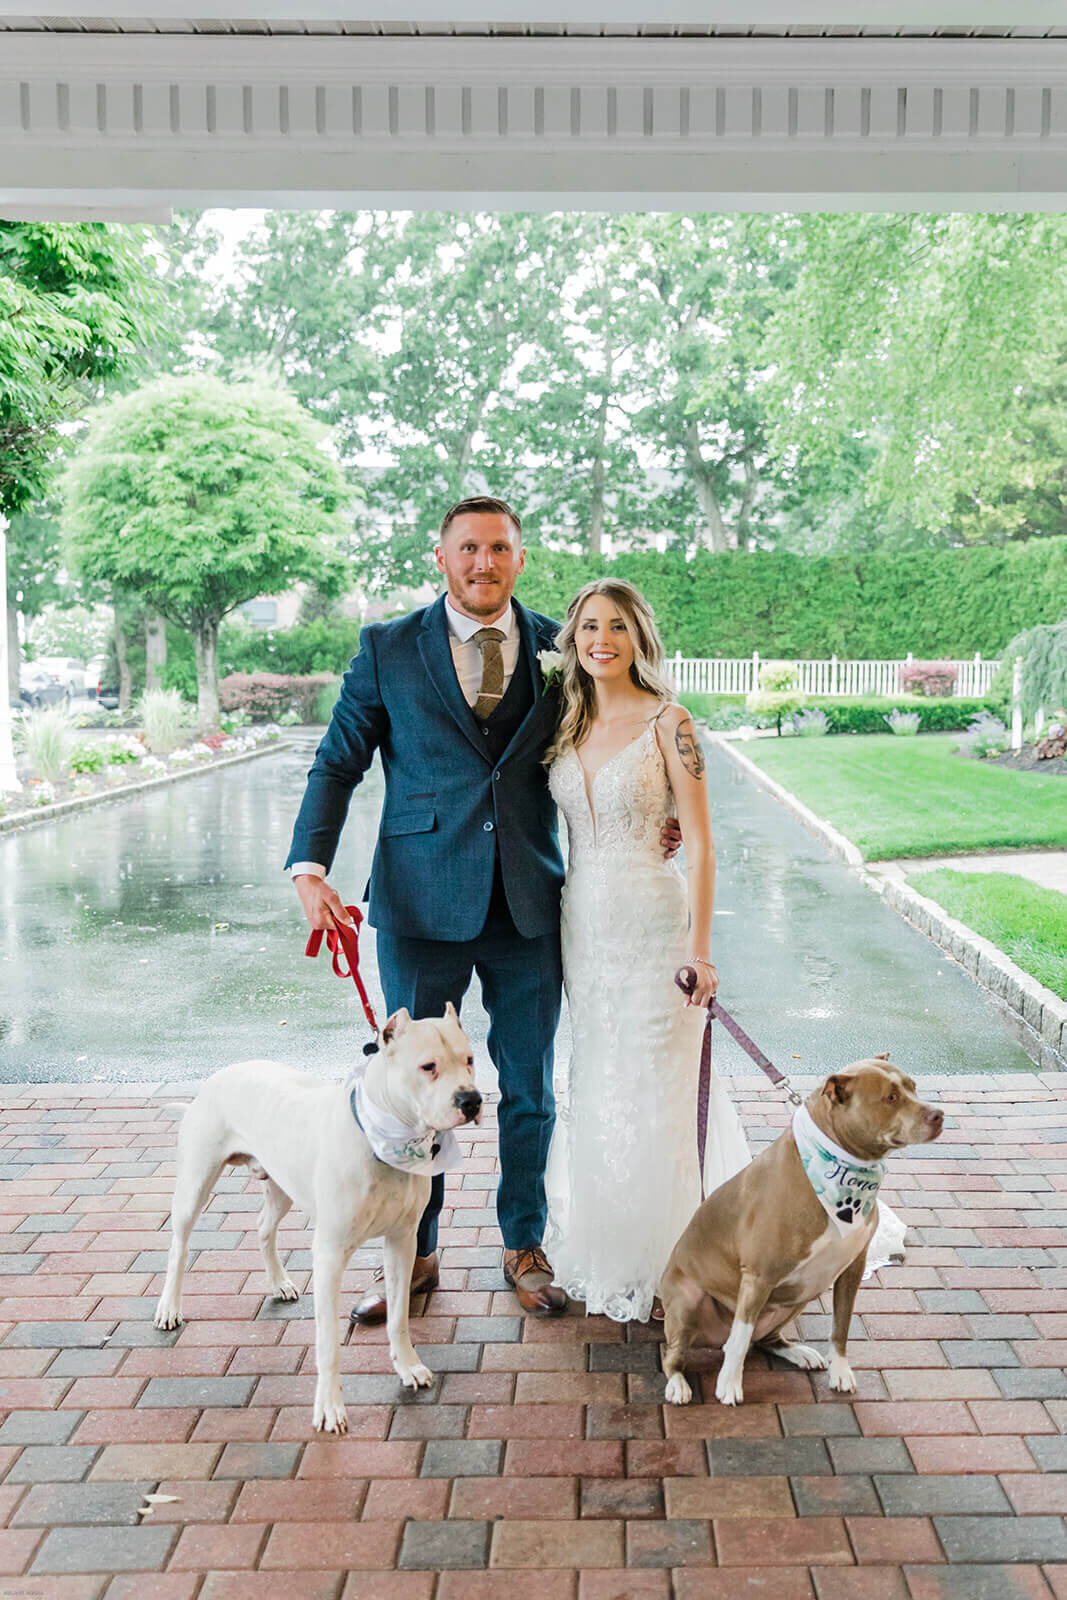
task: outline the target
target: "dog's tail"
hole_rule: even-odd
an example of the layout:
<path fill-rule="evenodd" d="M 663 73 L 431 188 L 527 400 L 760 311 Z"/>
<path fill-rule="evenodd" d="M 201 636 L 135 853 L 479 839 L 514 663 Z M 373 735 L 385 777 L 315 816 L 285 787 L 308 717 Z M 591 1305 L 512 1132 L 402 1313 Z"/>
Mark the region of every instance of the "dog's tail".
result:
<path fill-rule="evenodd" d="M 184 1116 L 192 1102 L 165 1102 L 162 1107 L 163 1110 L 177 1112 L 180 1116 Z"/>

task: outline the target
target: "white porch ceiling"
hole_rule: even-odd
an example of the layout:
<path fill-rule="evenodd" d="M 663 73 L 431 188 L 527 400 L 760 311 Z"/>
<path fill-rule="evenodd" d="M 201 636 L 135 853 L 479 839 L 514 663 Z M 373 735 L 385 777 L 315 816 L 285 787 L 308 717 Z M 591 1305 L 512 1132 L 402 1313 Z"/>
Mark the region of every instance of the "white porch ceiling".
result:
<path fill-rule="evenodd" d="M 848 21 L 861 7 L 833 0 L 816 7 L 791 0 L 663 1 L 650 23 L 648 0 L 614 0 L 611 24 L 596 20 L 607 5 L 556 4 L 561 21 L 529 21 L 530 0 L 464 0 L 472 21 L 448 21 L 443 0 L 400 5 L 377 0 L 375 20 L 359 15 L 351 0 L 313 0 L 314 16 L 292 19 L 293 0 L 85 0 L 74 18 L 18 16 L 19 0 L 0 0 L 0 214 L 73 208 L 87 214 L 157 215 L 167 205 L 748 209 L 1063 209 L 1067 201 L 1067 5 L 1065 1 L 863 0 L 863 26 Z"/>

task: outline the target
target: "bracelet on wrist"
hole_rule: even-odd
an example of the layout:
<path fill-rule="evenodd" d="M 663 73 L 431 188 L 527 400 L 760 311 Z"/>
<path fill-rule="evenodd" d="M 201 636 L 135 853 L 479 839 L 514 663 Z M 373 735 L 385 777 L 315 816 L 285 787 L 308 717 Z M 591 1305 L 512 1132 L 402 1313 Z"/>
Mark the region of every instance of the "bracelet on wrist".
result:
<path fill-rule="evenodd" d="M 692 959 L 695 964 L 702 965 L 709 968 L 713 968 L 713 964 L 711 961 L 704 958 L 693 957 Z"/>

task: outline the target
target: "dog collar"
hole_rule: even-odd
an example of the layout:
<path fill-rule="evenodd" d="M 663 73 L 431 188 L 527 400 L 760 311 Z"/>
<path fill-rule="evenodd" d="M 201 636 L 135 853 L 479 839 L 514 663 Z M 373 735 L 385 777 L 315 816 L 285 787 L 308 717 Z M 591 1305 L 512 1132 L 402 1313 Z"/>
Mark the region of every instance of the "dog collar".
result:
<path fill-rule="evenodd" d="M 792 1132 L 804 1169 L 817 1197 L 842 1236 L 867 1222 L 875 1208 L 880 1187 L 886 1172 L 885 1161 L 866 1162 L 852 1155 L 826 1136 L 812 1118 L 806 1106 L 802 1105 L 794 1112 Z"/>
<path fill-rule="evenodd" d="M 399 1170 L 432 1177 L 454 1168 L 462 1161 L 462 1152 L 452 1130 L 436 1131 L 431 1129 L 421 1134 L 377 1106 L 367 1095 L 363 1069 L 356 1069 L 349 1081 L 349 1101 L 354 1119 L 366 1136 L 376 1159 Z"/>

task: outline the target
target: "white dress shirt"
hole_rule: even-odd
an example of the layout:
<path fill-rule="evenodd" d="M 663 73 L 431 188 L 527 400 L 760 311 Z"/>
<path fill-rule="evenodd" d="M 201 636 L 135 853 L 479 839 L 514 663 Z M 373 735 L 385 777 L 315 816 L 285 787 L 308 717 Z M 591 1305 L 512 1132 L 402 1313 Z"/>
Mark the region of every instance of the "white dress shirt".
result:
<path fill-rule="evenodd" d="M 520 639 L 513 608 L 510 601 L 503 615 L 490 624 L 468 617 L 453 607 L 446 596 L 445 608 L 453 661 L 461 690 L 468 704 L 473 707 L 478 698 L 482 677 L 482 652 L 472 638 L 483 626 L 493 626 L 506 635 L 501 643 L 504 673 L 504 693 L 506 693 L 517 663 L 520 649 Z M 296 862 L 290 869 L 291 877 L 302 875 L 326 876 L 326 867 L 314 862 Z"/>
<path fill-rule="evenodd" d="M 503 692 L 506 693 L 518 659 L 520 640 L 513 609 L 510 602 L 502 616 L 490 624 L 466 616 L 453 607 L 450 600 L 446 597 L 445 610 L 448 623 L 452 656 L 461 690 L 468 704 L 473 707 L 479 696 L 483 666 L 481 649 L 473 641 L 474 635 L 487 625 L 496 628 L 505 635 L 501 643 L 504 674 Z"/>

